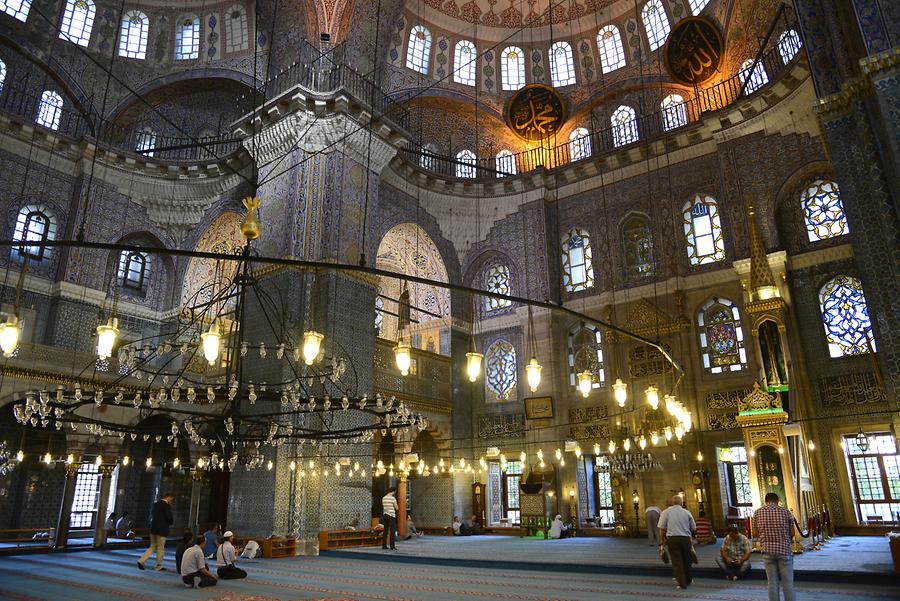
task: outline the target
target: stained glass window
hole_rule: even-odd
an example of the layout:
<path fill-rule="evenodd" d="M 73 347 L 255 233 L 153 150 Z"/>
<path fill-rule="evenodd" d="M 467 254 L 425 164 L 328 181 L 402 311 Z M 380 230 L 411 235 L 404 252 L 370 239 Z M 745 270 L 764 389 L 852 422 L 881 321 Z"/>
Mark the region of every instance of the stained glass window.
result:
<path fill-rule="evenodd" d="M 486 356 L 486 385 L 489 399 L 495 401 L 506 401 L 510 399 L 515 389 L 517 378 L 516 352 L 512 344 L 502 339 L 494 342 L 488 349 Z"/>
<path fill-rule="evenodd" d="M 626 278 L 630 280 L 637 280 L 645 278 L 653 274 L 654 270 L 653 243 L 649 221 L 645 216 L 633 215 L 624 221 L 622 225 L 622 239 Z"/>
<path fill-rule="evenodd" d="M 746 354 L 739 310 L 731 300 L 713 297 L 702 306 L 698 314 L 698 325 L 700 340 L 700 347 L 703 359 L 704 367 L 708 372 L 715 374 L 738 371 L 746 367 Z"/>
<path fill-rule="evenodd" d="M 128 58 L 143 59 L 146 57 L 146 52 L 148 40 L 149 24 L 149 20 L 147 16 L 139 11 L 130 11 L 123 16 L 120 33 L 119 50 L 119 56 Z"/>
<path fill-rule="evenodd" d="M 64 11 L 60 29 L 59 37 L 82 46 L 87 46 L 89 43 L 96 11 L 93 0 L 68 0 Z"/>
<path fill-rule="evenodd" d="M 683 97 L 678 94 L 672 94 L 665 97 L 661 103 L 661 107 L 663 115 L 664 129 L 668 131 L 683 126 L 687 124 L 687 115 Z"/>
<path fill-rule="evenodd" d="M 7 14 L 12 16 L 25 23 L 31 6 L 31 0 L 0 0 L 0 9 Z"/>
<path fill-rule="evenodd" d="M 151 129 L 145 128 L 138 132 L 136 142 L 136 151 L 144 156 L 153 157 L 157 139 L 157 134 Z"/>
<path fill-rule="evenodd" d="M 838 187 L 834 182 L 818 179 L 808 186 L 801 194 L 801 201 L 809 240 L 813 242 L 833 237 L 845 235 L 849 233 L 848 225 L 846 220 Z"/>
<path fill-rule="evenodd" d="M 661 0 L 651 0 L 643 6 L 641 13 L 642 20 L 646 33 L 651 51 L 655 50 L 663 46 L 670 31 L 670 25 L 668 17 L 663 7 Z"/>
<path fill-rule="evenodd" d="M 603 73 L 608 73 L 625 66 L 625 57 L 620 33 L 618 28 L 614 25 L 608 25 L 600 29 L 597 36 L 597 42 L 600 58 Z"/>
<path fill-rule="evenodd" d="M 693 15 L 699 15 L 704 8 L 706 7 L 710 0 L 689 0 L 689 4 Z"/>
<path fill-rule="evenodd" d="M 570 160 L 575 161 L 590 157 L 591 153 L 591 142 L 588 130 L 585 128 L 577 128 L 569 135 L 569 144 Z"/>
<path fill-rule="evenodd" d="M 465 149 L 456 154 L 457 163 L 456 164 L 456 177 L 461 178 L 472 178 L 476 177 L 476 156 L 471 150 Z"/>
<path fill-rule="evenodd" d="M 847 355 L 855 355 L 867 353 L 871 350 L 876 350 L 875 340 L 871 330 L 872 326 L 863 290 L 859 280 L 850 276 L 838 275 L 823 286 L 818 294 L 830 356 L 835 358 Z"/>
<path fill-rule="evenodd" d="M 229 8 L 227 12 L 228 18 L 226 19 L 227 29 L 227 44 L 226 48 L 229 53 L 248 50 L 249 46 L 248 18 L 246 9 L 243 5 L 237 4 Z"/>
<path fill-rule="evenodd" d="M 612 127 L 613 143 L 616 148 L 639 140 L 638 128 L 635 111 L 632 107 L 625 105 L 620 105 L 614 112 L 611 118 Z"/>
<path fill-rule="evenodd" d="M 510 280 L 510 273 L 508 267 L 502 264 L 495 264 L 484 271 L 484 286 L 487 291 L 499 294 L 510 295 L 511 291 Z M 486 311 L 492 311 L 511 306 L 511 300 L 492 297 L 485 297 L 485 307 Z"/>
<path fill-rule="evenodd" d="M 513 46 L 509 46 L 502 51 L 500 57 L 501 64 L 502 86 L 503 90 L 517 90 L 525 85 L 525 60 L 523 52 L 520 48 Z"/>
<path fill-rule="evenodd" d="M 56 227 L 55 219 L 42 207 L 34 205 L 24 206 L 19 212 L 14 230 L 13 240 L 26 242 L 27 241 L 40 242 L 49 241 L 55 239 Z M 12 254 L 20 260 L 29 259 L 40 261 L 50 254 L 50 249 L 42 246 L 20 246 L 12 248 Z"/>
<path fill-rule="evenodd" d="M 144 290 L 149 279 L 150 269 L 149 258 L 146 253 L 123 251 L 120 255 L 120 259 L 118 269 L 118 280 L 121 286 L 133 290 L 140 291 Z"/>
<path fill-rule="evenodd" d="M 576 77 L 572 49 L 570 43 L 563 41 L 553 43 L 549 51 L 551 78 L 552 85 L 556 87 L 561 87 L 576 84 Z"/>
<path fill-rule="evenodd" d="M 185 60 L 196 59 L 199 57 L 200 35 L 200 22 L 199 17 L 193 16 L 180 17 L 176 30 L 175 56 L 176 60 Z"/>
<path fill-rule="evenodd" d="M 577 324 L 570 331 L 568 337 L 568 359 L 570 384 L 573 388 L 577 388 L 577 374 L 588 370 L 594 375 L 592 387 L 596 389 L 602 386 L 605 381 L 605 376 L 602 343 L 602 335 L 600 329 L 586 324 Z"/>
<path fill-rule="evenodd" d="M 586 231 L 578 228 L 572 228 L 566 235 L 562 243 L 563 281 L 566 290 L 570 292 L 585 290 L 594 286 L 594 278 L 592 266 L 592 254 L 589 236 Z"/>
<path fill-rule="evenodd" d="M 63 103 L 63 99 L 58 93 L 51 91 L 44 91 L 41 96 L 36 119 L 37 124 L 54 130 L 58 129 L 61 117 Z"/>
<path fill-rule="evenodd" d="M 742 63 L 739 74 L 742 83 L 746 81 L 745 94 L 751 94 L 763 87 L 768 81 L 768 77 L 762 62 L 758 62 L 755 67 L 751 69 L 753 65 L 753 59 L 749 59 Z"/>
<path fill-rule="evenodd" d="M 374 323 L 376 332 L 376 336 L 380 336 L 384 325 L 385 314 L 384 311 L 384 299 L 380 296 L 376 296 L 375 303 L 375 321 Z"/>
<path fill-rule="evenodd" d="M 778 50 L 784 64 L 788 64 L 795 57 L 802 45 L 800 37 L 796 30 L 790 29 L 782 33 L 778 40 Z"/>
<path fill-rule="evenodd" d="M 430 60 L 430 53 L 432 38 L 430 31 L 422 25 L 415 25 L 410 32 L 407 50 L 406 66 L 411 69 L 420 73 L 427 74 Z"/>
<path fill-rule="evenodd" d="M 714 198 L 698 194 L 684 206 L 683 212 L 684 224 L 684 231 L 687 243 L 688 256 L 691 265 L 701 265 L 720 261 L 725 258 L 724 243 L 717 202 Z"/>
<path fill-rule="evenodd" d="M 463 85 L 474 86 L 476 83 L 476 60 L 477 54 L 475 45 L 471 41 L 465 40 L 461 40 L 455 45 L 454 60 L 454 81 Z"/>
<path fill-rule="evenodd" d="M 516 174 L 516 163 L 514 154 L 509 149 L 505 149 L 496 154 L 496 165 L 497 177 L 503 177 Z"/>

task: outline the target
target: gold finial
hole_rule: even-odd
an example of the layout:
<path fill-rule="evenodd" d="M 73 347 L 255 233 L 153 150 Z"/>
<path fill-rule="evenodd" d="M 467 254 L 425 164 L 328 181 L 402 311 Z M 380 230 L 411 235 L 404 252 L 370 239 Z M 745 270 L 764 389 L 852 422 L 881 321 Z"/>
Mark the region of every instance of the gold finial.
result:
<path fill-rule="evenodd" d="M 241 225 L 241 231 L 244 237 L 249 241 L 255 240 L 260 236 L 261 230 L 256 210 L 260 206 L 261 202 L 259 198 L 255 197 L 246 197 L 242 199 L 242 203 L 246 207 L 248 212 Z"/>

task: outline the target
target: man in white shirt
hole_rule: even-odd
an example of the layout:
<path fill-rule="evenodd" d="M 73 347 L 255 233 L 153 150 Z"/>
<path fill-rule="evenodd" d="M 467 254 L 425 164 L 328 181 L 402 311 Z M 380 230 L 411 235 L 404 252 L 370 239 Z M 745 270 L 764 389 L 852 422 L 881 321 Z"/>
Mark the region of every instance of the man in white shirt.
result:
<path fill-rule="evenodd" d="M 659 546 L 659 538 L 658 523 L 661 513 L 660 508 L 654 505 L 646 508 L 645 511 L 645 517 L 648 531 L 647 535 L 650 546 Z"/>
<path fill-rule="evenodd" d="M 453 521 L 451 525 L 453 535 L 458 536 L 462 533 L 460 531 L 461 527 L 461 523 L 458 516 L 454 516 Z"/>
<path fill-rule="evenodd" d="M 184 585 L 190 588 L 197 586 L 199 580 L 199 587 L 215 586 L 217 578 L 209 572 L 203 552 L 202 548 L 205 543 L 205 537 L 201 535 L 195 540 L 195 544 L 184 552 L 181 563 L 181 574 Z"/>
<path fill-rule="evenodd" d="M 396 498 L 396 488 L 392 486 L 388 489 L 387 494 L 382 498 L 383 511 L 382 520 L 384 527 L 382 538 L 382 549 L 388 549 L 388 541 L 390 541 L 390 549 L 395 550 L 396 535 L 397 522 L 396 518 L 398 510 L 398 506 Z"/>
<path fill-rule="evenodd" d="M 229 530 L 223 534 L 224 541 L 218 548 L 216 554 L 217 573 L 219 578 L 225 580 L 246 578 L 247 572 L 235 566 L 236 555 L 240 550 L 235 548 L 232 542 L 233 532 Z"/>
<path fill-rule="evenodd" d="M 691 538 L 696 529 L 696 524 L 692 515 L 682 507 L 683 499 L 677 495 L 672 498 L 673 505 L 661 513 L 658 526 L 659 528 L 660 546 L 666 546 L 670 559 L 678 589 L 686 589 L 692 582 L 691 568 L 692 562 L 692 547 Z"/>

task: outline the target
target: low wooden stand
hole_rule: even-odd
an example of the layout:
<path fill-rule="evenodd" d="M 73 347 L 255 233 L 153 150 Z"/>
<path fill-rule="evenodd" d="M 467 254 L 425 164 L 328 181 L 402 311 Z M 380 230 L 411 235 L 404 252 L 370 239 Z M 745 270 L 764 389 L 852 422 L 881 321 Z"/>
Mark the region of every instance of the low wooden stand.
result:
<path fill-rule="evenodd" d="M 330 531 L 319 531 L 319 551 L 323 550 L 352 547 L 381 545 L 382 535 L 382 530 L 330 530 Z"/>
<path fill-rule="evenodd" d="M 296 547 L 297 541 L 293 538 L 272 537 L 262 540 L 262 556 L 265 558 L 271 558 L 292 557 L 296 555 Z"/>

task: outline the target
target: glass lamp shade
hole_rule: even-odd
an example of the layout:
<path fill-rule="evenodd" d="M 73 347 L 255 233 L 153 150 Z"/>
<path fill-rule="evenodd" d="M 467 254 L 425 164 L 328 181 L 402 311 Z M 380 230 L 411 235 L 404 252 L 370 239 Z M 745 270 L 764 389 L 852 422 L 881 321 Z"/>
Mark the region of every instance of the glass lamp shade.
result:
<path fill-rule="evenodd" d="M 110 317 L 105 325 L 103 324 L 98 325 L 96 329 L 97 337 L 97 345 L 96 349 L 98 357 L 102 360 L 106 360 L 111 356 L 119 331 L 117 318 Z"/>
<path fill-rule="evenodd" d="M 66 458 L 66 464 L 70 465 L 74 464 L 75 459 L 73 454 L 70 453 Z"/>
<path fill-rule="evenodd" d="M 647 446 L 647 441 L 646 439 L 643 435 L 639 438 L 638 443 L 641 450 L 645 450 Z"/>
<path fill-rule="evenodd" d="M 25 456 L 24 453 L 21 449 L 17 451 L 16 456 L 16 461 L 22 463 L 20 462 L 24 461 Z"/>
<path fill-rule="evenodd" d="M 682 425 L 681 424 L 677 424 L 674 431 L 676 438 L 678 441 L 682 440 L 682 439 L 684 435 L 684 429 Z"/>
<path fill-rule="evenodd" d="M 610 454 L 614 454 L 616 450 L 617 446 L 615 442 L 611 439 L 608 445 L 608 451 Z"/>
<path fill-rule="evenodd" d="M 856 444 L 859 449 L 862 453 L 866 453 L 869 449 L 870 443 L 868 436 L 860 430 L 855 438 Z"/>
<path fill-rule="evenodd" d="M 410 345 L 401 339 L 394 348 L 395 361 L 398 369 L 403 376 L 408 376 L 411 365 L 411 349 Z"/>
<path fill-rule="evenodd" d="M 629 452 L 631 448 L 631 442 L 630 438 L 625 438 L 623 441 L 623 448 L 625 452 Z"/>
<path fill-rule="evenodd" d="M 315 331 L 304 331 L 302 351 L 304 362 L 308 367 L 314 363 L 320 352 L 321 344 L 324 339 L 324 335 Z"/>
<path fill-rule="evenodd" d="M 218 324 L 214 322 L 206 333 L 201 334 L 201 340 L 204 356 L 210 366 L 214 366 L 219 356 L 221 337 Z"/>
<path fill-rule="evenodd" d="M 668 425 L 664 430 L 664 436 L 667 441 L 671 440 L 673 435 L 672 428 Z"/>
<path fill-rule="evenodd" d="M 526 463 L 527 459 L 527 456 L 524 450 L 520 454 L 520 461 L 522 464 Z"/>
<path fill-rule="evenodd" d="M 657 432 L 655 431 L 654 430 L 651 434 L 650 441 L 653 446 L 657 445 L 659 441 L 659 436 Z"/>
<path fill-rule="evenodd" d="M 591 391 L 593 383 L 593 375 L 590 371 L 586 370 L 578 374 L 578 386 L 579 390 L 584 398 L 588 397 Z"/>
<path fill-rule="evenodd" d="M 593 447 L 593 452 L 595 456 L 599 456 L 601 451 L 599 444 L 597 444 L 595 443 Z"/>
<path fill-rule="evenodd" d="M 51 464 L 53 460 L 52 456 L 48 451 L 44 456 L 43 460 L 45 464 Z"/>
<path fill-rule="evenodd" d="M 627 400 L 627 384 L 623 382 L 620 378 L 617 378 L 615 382 L 612 387 L 614 391 L 614 397 L 616 401 L 620 408 L 624 408 L 625 404 Z"/>
<path fill-rule="evenodd" d="M 0 326 L 0 349 L 5 357 L 10 357 L 15 351 L 17 347 L 20 335 L 20 324 L 18 319 L 14 316 L 10 315 L 5 323 Z"/>
<path fill-rule="evenodd" d="M 674 395 L 669 394 L 664 396 L 664 405 L 666 410 L 669 414 L 674 416 L 677 410 L 678 404 Z"/>
<path fill-rule="evenodd" d="M 147 457 L 145 463 L 146 467 L 148 468 L 152 467 L 153 464 L 152 457 Z"/>
<path fill-rule="evenodd" d="M 122 465 L 126 467 L 130 464 L 130 456 L 126 455 L 125 455 L 122 460 Z"/>
<path fill-rule="evenodd" d="M 469 352 L 465 354 L 467 359 L 466 370 L 467 376 L 470 382 L 476 382 L 481 372 L 483 354 L 475 352 Z"/>
<path fill-rule="evenodd" d="M 654 410 L 658 409 L 660 400 L 657 386 L 653 385 L 649 385 L 645 390 L 645 395 L 648 405 Z"/>
<path fill-rule="evenodd" d="M 530 361 L 525 368 L 527 380 L 531 392 L 536 392 L 541 382 L 541 373 L 542 367 L 537 361 L 536 357 L 532 357 Z"/>

